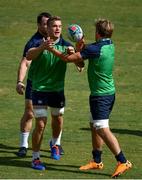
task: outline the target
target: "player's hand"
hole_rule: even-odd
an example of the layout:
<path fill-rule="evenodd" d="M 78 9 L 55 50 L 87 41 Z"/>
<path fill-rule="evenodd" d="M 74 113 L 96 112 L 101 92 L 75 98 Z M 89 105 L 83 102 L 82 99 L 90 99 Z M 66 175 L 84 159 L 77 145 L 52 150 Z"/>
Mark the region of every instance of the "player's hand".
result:
<path fill-rule="evenodd" d="M 75 51 L 74 47 L 70 46 L 68 46 L 66 50 L 68 52 L 66 53 L 70 55 L 75 53 Z"/>
<path fill-rule="evenodd" d="M 43 44 L 44 49 L 51 51 L 53 48 L 55 44 L 55 42 L 53 41 L 54 40 L 49 37 L 46 38 L 48 39 L 44 39 Z"/>
<path fill-rule="evenodd" d="M 79 72 L 82 72 L 84 69 L 85 64 L 82 60 L 82 62 L 75 63 L 76 67 Z"/>
<path fill-rule="evenodd" d="M 84 48 L 85 44 L 85 42 L 84 37 L 76 43 L 76 50 L 79 52 Z"/>
<path fill-rule="evenodd" d="M 18 82 L 16 86 L 16 90 L 18 94 L 23 95 L 25 90 L 25 86 L 22 82 Z"/>

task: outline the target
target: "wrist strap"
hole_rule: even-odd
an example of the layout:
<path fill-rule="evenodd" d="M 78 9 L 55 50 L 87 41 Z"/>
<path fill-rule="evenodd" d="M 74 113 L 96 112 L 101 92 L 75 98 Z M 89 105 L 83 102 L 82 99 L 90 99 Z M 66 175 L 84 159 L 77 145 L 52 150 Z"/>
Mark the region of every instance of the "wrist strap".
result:
<path fill-rule="evenodd" d="M 23 83 L 23 82 L 19 80 L 18 82 L 17 80 L 17 85 L 19 83 Z"/>

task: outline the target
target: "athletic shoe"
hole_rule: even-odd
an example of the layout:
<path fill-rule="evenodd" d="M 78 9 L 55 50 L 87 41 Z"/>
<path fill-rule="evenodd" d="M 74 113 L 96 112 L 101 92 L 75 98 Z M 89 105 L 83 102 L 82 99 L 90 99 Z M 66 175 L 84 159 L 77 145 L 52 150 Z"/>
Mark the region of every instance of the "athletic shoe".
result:
<path fill-rule="evenodd" d="M 58 146 L 60 154 L 60 155 L 64 155 L 65 154 L 63 149 L 61 145 L 55 145 Z M 52 149 L 53 144 L 52 146 L 52 140 L 50 140 L 49 145 L 50 145 L 50 149 Z"/>
<path fill-rule="evenodd" d="M 55 146 L 52 146 L 51 151 L 51 158 L 56 159 L 54 160 L 59 160 L 60 158 L 59 147 L 57 145 L 53 145 Z"/>
<path fill-rule="evenodd" d="M 63 149 L 61 145 L 57 145 L 59 148 L 60 155 L 64 155 L 65 154 Z"/>
<path fill-rule="evenodd" d="M 99 169 L 99 170 L 103 169 L 103 163 L 101 163 L 103 162 L 97 163 L 92 160 L 93 161 L 91 161 L 87 164 L 83 166 L 82 166 L 78 169 L 82 170 L 86 170 L 95 169 Z"/>
<path fill-rule="evenodd" d="M 45 170 L 45 166 L 43 165 L 39 159 L 40 158 L 33 160 L 32 163 L 32 168 L 38 170 Z"/>
<path fill-rule="evenodd" d="M 129 163 L 128 159 L 126 163 L 122 163 L 118 162 L 117 166 L 113 175 L 112 174 L 112 178 L 116 178 L 117 177 L 123 173 L 133 167 L 132 166 L 131 162 L 130 161 Z"/>
<path fill-rule="evenodd" d="M 19 151 L 16 153 L 18 157 L 25 157 L 27 153 L 27 148 L 23 147 L 20 147 Z"/>

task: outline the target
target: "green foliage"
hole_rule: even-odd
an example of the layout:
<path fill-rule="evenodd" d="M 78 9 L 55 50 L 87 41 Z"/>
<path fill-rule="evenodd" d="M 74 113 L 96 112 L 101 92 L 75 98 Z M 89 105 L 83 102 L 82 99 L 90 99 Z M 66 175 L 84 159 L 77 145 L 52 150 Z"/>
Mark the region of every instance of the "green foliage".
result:
<path fill-rule="evenodd" d="M 89 113 L 88 99 L 89 91 L 87 80 L 86 69 L 83 73 L 78 73 L 74 65 L 70 63 L 67 71 L 65 91 L 67 100 L 67 105 L 64 117 L 64 129 L 62 142 L 65 152 L 60 161 L 55 161 L 50 159 L 50 155 L 48 141 L 51 136 L 50 119 L 45 132 L 42 147 L 42 160 L 47 166 L 47 170 L 43 172 L 36 171 L 30 168 L 32 150 L 30 149 L 27 157 L 23 159 L 16 157 L 15 152 L 17 152 L 19 144 L 19 122 L 23 112 L 24 102 L 24 98 L 16 94 L 15 90 L 17 69 L 21 57 L 24 44 L 35 31 L 36 27 L 36 15 L 43 11 L 49 11 L 54 15 L 58 15 L 62 17 L 63 25 L 63 34 L 66 39 L 66 31 L 67 25 L 71 23 L 77 23 L 82 27 L 85 33 L 86 42 L 92 42 L 94 38 L 94 29 L 93 24 L 96 18 L 103 17 L 108 18 L 113 21 L 115 25 L 115 29 L 113 37 L 116 47 L 116 60 L 114 73 L 117 90 L 117 94 L 116 103 L 110 121 L 112 130 L 118 138 L 122 148 L 128 158 L 133 164 L 133 169 L 121 177 L 127 179 L 141 179 L 141 158 L 142 146 L 141 142 L 142 130 L 141 112 L 142 106 L 142 78 L 141 73 L 142 63 L 141 59 L 142 55 L 142 47 L 141 36 L 142 28 L 141 24 L 142 20 L 141 11 L 142 1 L 138 0 L 74 0 L 70 1 L 64 0 L 54 0 L 50 1 L 44 0 L 0 0 L 0 15 L 1 19 L 0 28 L 0 55 L 1 53 L 0 64 L 1 69 L 0 72 L 0 110 L 1 114 L 0 131 L 0 178 L 5 179 L 9 178 L 12 179 L 70 179 L 80 178 L 81 179 L 108 179 L 114 170 L 116 163 L 114 159 L 106 146 L 104 146 L 103 160 L 106 168 L 102 171 L 92 171 L 80 172 L 79 167 L 91 159 L 91 138 L 88 121 Z M 31 149 L 31 136 L 30 138 L 30 147 Z M 86 66 L 87 69 L 87 61 Z"/>

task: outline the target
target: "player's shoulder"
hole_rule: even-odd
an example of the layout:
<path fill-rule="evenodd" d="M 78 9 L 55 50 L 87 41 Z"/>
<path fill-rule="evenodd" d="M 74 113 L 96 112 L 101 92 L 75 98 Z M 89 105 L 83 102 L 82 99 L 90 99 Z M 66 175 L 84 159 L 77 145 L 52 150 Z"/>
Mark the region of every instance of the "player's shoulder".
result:
<path fill-rule="evenodd" d="M 25 45 L 23 53 L 24 58 L 25 57 L 27 52 L 30 48 L 37 47 L 40 45 L 43 39 L 43 36 L 38 32 L 36 32 L 28 41 Z"/>
<path fill-rule="evenodd" d="M 98 43 L 95 42 L 93 43 L 86 44 L 84 49 L 87 49 L 92 50 L 98 48 Z"/>
<path fill-rule="evenodd" d="M 57 44 L 64 46 L 73 46 L 70 42 L 66 40 L 62 37 L 61 36 L 59 43 Z"/>
<path fill-rule="evenodd" d="M 26 45 L 28 45 L 33 44 L 42 40 L 43 38 L 43 37 L 39 32 L 35 32 L 37 33 L 33 34 L 31 38 L 27 41 Z"/>
<path fill-rule="evenodd" d="M 102 46 L 109 44 L 105 41 L 97 41 L 92 43 L 85 45 L 87 46 L 85 46 L 87 50 L 88 48 L 91 52 L 92 49 L 92 51 L 99 50 L 103 47 Z"/>
<path fill-rule="evenodd" d="M 32 42 L 43 39 L 43 36 L 37 31 L 36 33 L 32 35 L 32 36 L 28 41 L 27 43 Z"/>

